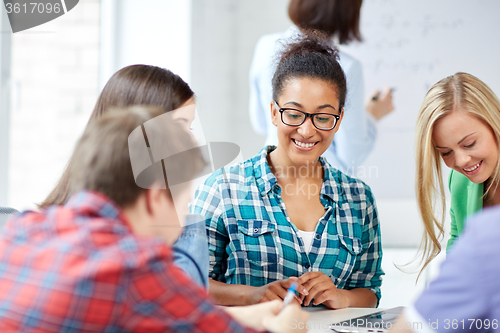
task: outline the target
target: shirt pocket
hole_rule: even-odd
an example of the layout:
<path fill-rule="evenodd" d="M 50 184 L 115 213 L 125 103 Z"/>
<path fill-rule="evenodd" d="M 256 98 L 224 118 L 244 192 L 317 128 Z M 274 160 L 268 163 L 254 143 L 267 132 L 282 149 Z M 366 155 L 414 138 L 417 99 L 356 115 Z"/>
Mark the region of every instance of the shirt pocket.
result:
<path fill-rule="evenodd" d="M 355 257 L 356 256 L 360 253 L 362 249 L 360 239 L 356 237 L 350 236 L 339 235 L 339 238 L 341 247 L 345 248 L 351 255 Z"/>
<path fill-rule="evenodd" d="M 239 234 L 238 235 L 242 250 L 246 252 L 249 262 L 258 266 L 264 266 L 278 263 L 278 253 L 279 253 L 275 239 L 276 225 L 266 220 L 237 220 Z"/>
<path fill-rule="evenodd" d="M 354 273 L 353 270 L 358 256 L 362 251 L 362 247 L 360 238 L 356 236 L 349 234 L 343 234 L 340 227 L 338 228 L 339 246 L 339 253 L 337 258 L 336 271 L 334 275 L 338 278 L 336 285 L 339 287 L 342 287 L 347 279 Z M 353 225 L 354 229 L 357 226 Z"/>

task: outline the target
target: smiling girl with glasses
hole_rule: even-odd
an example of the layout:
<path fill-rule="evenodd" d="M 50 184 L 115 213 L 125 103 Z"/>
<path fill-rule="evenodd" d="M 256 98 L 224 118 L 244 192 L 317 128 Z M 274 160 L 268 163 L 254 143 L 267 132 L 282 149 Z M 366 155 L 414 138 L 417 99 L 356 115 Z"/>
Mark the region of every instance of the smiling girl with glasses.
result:
<path fill-rule="evenodd" d="M 305 306 L 323 304 L 331 308 L 342 308 L 351 306 L 372 307 L 377 306 L 380 296 L 382 254 L 377 209 L 370 188 L 363 183 L 331 167 L 322 155 L 331 144 L 335 134 L 342 124 L 343 110 L 347 92 L 345 75 L 337 60 L 339 52 L 323 39 L 307 34 L 286 46 L 273 79 L 273 101 L 270 106 L 272 122 L 277 128 L 279 146 L 266 146 L 254 157 L 237 165 L 221 169 L 212 174 L 197 191 L 191 212 L 204 215 L 209 239 L 210 267 L 209 291 L 217 303 L 223 305 L 252 304 L 277 299 L 283 299 L 292 283 L 297 281 L 299 296 L 295 301 Z"/>

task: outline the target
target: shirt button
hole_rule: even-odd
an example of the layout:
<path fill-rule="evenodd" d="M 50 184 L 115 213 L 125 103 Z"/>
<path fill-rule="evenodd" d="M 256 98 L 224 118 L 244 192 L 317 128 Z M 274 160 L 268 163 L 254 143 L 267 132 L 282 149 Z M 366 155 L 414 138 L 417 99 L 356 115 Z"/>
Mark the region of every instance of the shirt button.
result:
<path fill-rule="evenodd" d="M 254 228 L 253 231 L 254 233 L 258 233 L 259 231 L 259 229 L 258 228 Z"/>
<path fill-rule="evenodd" d="M 320 234 L 316 234 L 315 237 L 317 240 L 321 239 L 321 235 Z"/>
<path fill-rule="evenodd" d="M 304 266 L 304 268 L 309 269 L 310 268 L 310 264 L 308 263 L 307 262 Z"/>

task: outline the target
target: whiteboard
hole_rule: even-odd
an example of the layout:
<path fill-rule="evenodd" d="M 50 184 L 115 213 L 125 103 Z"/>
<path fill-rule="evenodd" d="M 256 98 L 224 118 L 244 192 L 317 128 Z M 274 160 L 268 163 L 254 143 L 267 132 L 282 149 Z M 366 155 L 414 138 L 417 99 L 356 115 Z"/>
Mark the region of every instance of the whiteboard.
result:
<path fill-rule="evenodd" d="M 395 111 L 378 122 L 378 138 L 374 149 L 363 165 L 355 170 L 354 175 L 363 180 L 371 187 L 377 199 L 415 199 L 415 155 L 414 132 L 417 115 L 425 94 L 432 85 L 441 79 L 460 71 L 467 72 L 476 76 L 490 86 L 496 94 L 500 96 L 500 21 L 497 17 L 500 13 L 500 0 L 365 0 L 362 7 L 361 18 L 361 32 L 365 41 L 361 43 L 353 43 L 341 49 L 362 62 L 366 94 L 385 85 L 395 87 L 394 98 Z"/>

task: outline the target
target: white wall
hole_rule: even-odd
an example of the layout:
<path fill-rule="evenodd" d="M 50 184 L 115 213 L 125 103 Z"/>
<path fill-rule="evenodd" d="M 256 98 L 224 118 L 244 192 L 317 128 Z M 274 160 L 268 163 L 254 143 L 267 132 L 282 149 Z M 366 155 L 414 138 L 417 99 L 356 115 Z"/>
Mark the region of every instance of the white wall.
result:
<path fill-rule="evenodd" d="M 189 84 L 191 75 L 191 24 L 192 0 L 187 0 L 102 0 L 101 33 L 101 65 L 100 88 L 102 88 L 112 74 L 123 67 L 134 64 L 143 64 L 159 66 L 169 69 L 180 76 Z"/>
<path fill-rule="evenodd" d="M 192 0 L 140 0 L 101 0 L 101 45 L 99 86 L 101 90 L 112 75 L 120 69 L 129 65 L 138 64 L 153 65 L 169 69 L 191 85 L 192 25 Z M 198 115 L 192 125 L 193 132 L 199 143 L 203 144 L 206 140 Z"/>
<path fill-rule="evenodd" d="M 96 101 L 98 91 L 99 34 L 99 0 L 86 0 L 63 16 L 34 28 L 14 34 L 10 33 L 11 41 L 11 69 L 12 104 L 10 117 L 9 190 L 8 205 L 19 210 L 36 209 L 36 204 L 44 200 L 60 177 L 77 141 L 83 130 Z"/>
<path fill-rule="evenodd" d="M 415 195 L 415 141 L 414 134 L 417 115 L 425 95 L 429 88 L 439 80 L 460 71 L 475 75 L 489 85 L 496 94 L 500 96 L 500 81 L 497 76 L 500 71 L 500 43 L 493 33 L 499 31 L 500 25 L 497 15 L 500 11 L 500 2 L 496 0 L 471 1 L 467 0 L 364 0 L 361 14 L 361 31 L 365 40 L 361 43 L 355 43 L 343 49 L 361 61 L 363 65 L 365 81 L 365 93 L 369 93 L 385 84 L 395 87 L 394 98 L 395 111 L 380 121 L 378 125 L 378 143 L 364 165 L 366 168 L 375 167 L 379 170 L 376 176 L 363 178 L 371 187 L 377 198 L 392 199 L 413 199 Z"/>
<path fill-rule="evenodd" d="M 192 86 L 198 97 L 197 104 L 201 121 L 208 141 L 226 141 L 238 144 L 245 159 L 254 155 L 263 147 L 265 138 L 256 134 L 251 128 L 248 110 L 249 98 L 249 84 L 248 74 L 256 42 L 261 35 L 287 29 L 291 25 L 286 12 L 288 0 L 254 0 L 250 1 L 222 0 L 193 0 L 192 37 Z"/>
<path fill-rule="evenodd" d="M 1 71 L 0 82 L 0 206 L 7 206 L 8 202 L 9 166 L 10 129 L 10 104 L 11 56 L 11 36 L 9 23 L 6 11 L 2 10 L 0 12 L 0 28 L 3 33 L 0 34 L 0 67 Z"/>

